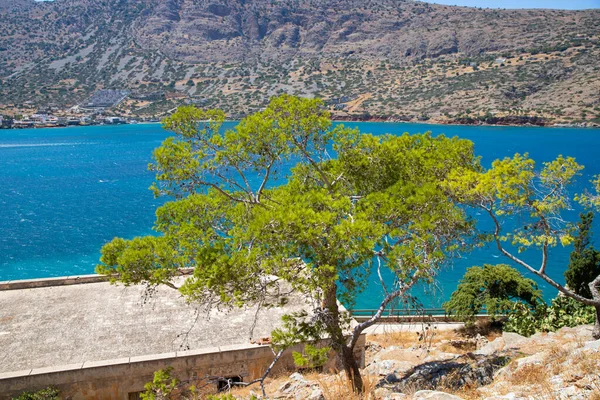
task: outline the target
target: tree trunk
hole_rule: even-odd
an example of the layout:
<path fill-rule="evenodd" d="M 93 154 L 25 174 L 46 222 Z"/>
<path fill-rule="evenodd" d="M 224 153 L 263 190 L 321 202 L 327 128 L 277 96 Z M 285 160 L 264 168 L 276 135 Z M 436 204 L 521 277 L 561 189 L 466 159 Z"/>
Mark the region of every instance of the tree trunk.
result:
<path fill-rule="evenodd" d="M 593 281 L 588 284 L 593 300 L 600 301 L 600 274 Z M 593 338 L 597 340 L 600 339 L 600 306 L 594 305 L 596 313 L 596 319 L 594 328 L 592 334 Z"/>
<path fill-rule="evenodd" d="M 597 340 L 600 339 L 600 306 L 595 306 L 596 315 L 596 319 L 592 334 L 593 338 Z"/>
<path fill-rule="evenodd" d="M 326 322 L 328 332 L 332 341 L 332 347 L 338 354 L 347 378 L 352 385 L 353 391 L 360 393 L 364 390 L 362 377 L 356 361 L 353 354 L 353 349 L 346 344 L 346 339 L 343 334 L 340 324 L 339 311 L 337 303 L 337 288 L 334 282 L 328 289 L 325 294 L 324 305 L 328 312 L 328 318 Z"/>
<path fill-rule="evenodd" d="M 348 346 L 344 345 L 340 354 L 341 361 L 344 368 L 345 374 L 349 382 L 351 382 L 353 391 L 361 394 L 364 390 L 364 386 L 361 374 L 357 363 L 354 357 L 353 350 Z"/>

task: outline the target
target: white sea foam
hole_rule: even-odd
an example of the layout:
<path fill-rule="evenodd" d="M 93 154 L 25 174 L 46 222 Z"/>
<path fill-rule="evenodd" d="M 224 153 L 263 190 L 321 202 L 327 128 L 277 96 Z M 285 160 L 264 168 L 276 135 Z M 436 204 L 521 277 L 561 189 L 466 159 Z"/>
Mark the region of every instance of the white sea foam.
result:
<path fill-rule="evenodd" d="M 9 148 L 30 147 L 38 147 L 61 146 L 73 146 L 87 144 L 92 144 L 94 143 L 76 142 L 67 142 L 63 143 L 24 143 L 4 144 L 0 144 L 0 148 Z"/>

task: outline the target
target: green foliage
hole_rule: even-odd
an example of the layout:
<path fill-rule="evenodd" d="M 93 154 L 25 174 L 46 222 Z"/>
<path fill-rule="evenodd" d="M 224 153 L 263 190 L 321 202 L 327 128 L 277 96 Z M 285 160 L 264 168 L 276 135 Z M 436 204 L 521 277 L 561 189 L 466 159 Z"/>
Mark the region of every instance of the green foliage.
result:
<path fill-rule="evenodd" d="M 276 329 L 271 333 L 273 346 L 277 349 L 286 349 L 300 342 L 318 340 L 322 335 L 326 329 L 322 320 L 311 318 L 305 310 L 288 314 L 282 316 L 282 327 Z"/>
<path fill-rule="evenodd" d="M 321 348 L 316 347 L 306 343 L 303 353 L 295 352 L 292 353 L 295 364 L 299 367 L 306 368 L 318 368 L 323 366 L 327 362 L 328 358 L 328 354 L 331 348 L 326 346 Z"/>
<path fill-rule="evenodd" d="M 542 170 L 536 171 L 535 162 L 526 155 L 517 154 L 513 157 L 494 161 L 491 168 L 486 171 L 454 170 L 445 185 L 453 197 L 458 201 L 483 210 L 490 218 L 495 228 L 493 233 L 487 235 L 487 239 L 495 241 L 501 253 L 517 264 L 545 280 L 555 287 L 560 286 L 546 274 L 550 249 L 558 245 L 566 246 L 576 241 L 576 252 L 571 258 L 572 266 L 567 275 L 577 290 L 583 290 L 584 280 L 590 281 L 597 265 L 586 263 L 595 258 L 592 252 L 584 252 L 588 244 L 590 217 L 586 217 L 578 227 L 579 232 L 577 236 L 572 235 L 575 230 L 574 224 L 564 220 L 561 214 L 569 209 L 573 197 L 569 192 L 570 186 L 583 168 L 571 157 L 558 156 L 554 161 L 544 163 Z M 541 330 L 552 330 L 586 320 L 590 310 L 582 305 L 576 306 L 573 300 L 557 298 L 550 307 L 537 307 L 533 310 L 520 304 L 515 304 L 507 328 L 528 334 Z M 505 242 L 512 244 L 519 252 L 530 249 L 540 250 L 542 263 L 538 266 L 532 266 L 522 259 Z M 587 206 L 599 206 L 595 202 L 598 198 L 599 182 L 597 177 L 593 182 L 596 194 L 584 193 L 573 198 Z M 583 298 L 562 288 L 570 297 L 586 303 Z M 507 225 L 514 226 L 512 230 L 504 231 Z M 511 224 L 504 224 L 508 219 Z M 594 336 L 600 335 L 596 330 Z"/>
<path fill-rule="evenodd" d="M 485 264 L 483 268 L 476 266 L 468 268 L 460 282 L 456 291 L 452 293 L 450 300 L 443 305 L 448 313 L 454 314 L 468 323 L 474 322 L 475 316 L 485 308 L 488 315 L 493 319 L 500 314 L 504 314 L 514 308 L 515 304 L 524 302 L 530 307 L 534 308 L 543 302 L 540 291 L 533 280 L 525 278 L 515 269 L 505 264 L 493 265 Z"/>
<path fill-rule="evenodd" d="M 578 294 L 587 298 L 592 298 L 592 294 L 589 287 L 589 283 L 593 281 L 600 273 L 600 251 L 596 250 L 591 244 L 591 231 L 594 215 L 592 211 L 580 215 L 581 220 L 577 225 L 578 232 L 574 239 L 574 249 L 570 255 L 570 262 L 568 268 L 565 272 L 566 285 Z"/>
<path fill-rule="evenodd" d="M 569 225 L 558 227 L 552 225 L 548 217 L 558 215 L 570 206 L 568 187 L 583 168 L 571 157 L 558 156 L 555 160 L 545 163 L 541 171 L 535 171 L 535 162 L 527 155 L 516 154 L 512 157 L 494 161 L 488 171 L 454 170 L 446 184 L 457 200 L 483 209 L 492 217 L 493 221 L 499 221 L 505 218 L 519 219 L 522 223 L 516 225 L 517 229 L 507 232 L 498 231 L 497 239 L 501 242 L 509 242 L 521 251 L 531 247 L 541 249 L 560 245 L 567 246 L 573 241 Z"/>
<path fill-rule="evenodd" d="M 540 305 L 534 309 L 528 307 L 521 303 L 515 303 L 508 317 L 503 329 L 510 332 L 515 332 L 525 336 L 530 336 L 537 332 L 550 332 L 555 331 L 563 327 L 572 327 L 584 324 L 594 323 L 596 317 L 594 307 L 584 305 L 569 297 L 563 296 L 558 296 L 552 302 L 550 306 L 544 305 Z"/>
<path fill-rule="evenodd" d="M 173 392 L 177 387 L 179 383 L 179 381 L 171 376 L 172 366 L 155 372 L 154 375 L 153 381 L 146 384 L 145 387 L 146 391 L 140 395 L 141 399 L 146 400 L 153 400 L 170 399 Z"/>
<path fill-rule="evenodd" d="M 236 397 L 229 393 L 225 394 L 215 395 L 208 395 L 206 398 L 206 400 L 237 400 Z M 257 398 L 253 395 L 250 400 L 253 400 Z"/>
<path fill-rule="evenodd" d="M 187 278 L 180 290 L 191 302 L 218 298 L 222 304 L 234 306 L 258 302 L 266 306 L 279 304 L 278 294 L 283 284 L 323 305 L 320 313 L 287 316 L 284 329 L 273 332 L 275 346 L 286 347 L 306 338 L 326 333 L 337 351 L 346 343 L 342 330 L 345 320 L 337 305 L 338 299 L 351 306 L 357 294 L 365 288 L 368 275 L 380 264 L 395 275 L 395 288 L 409 287 L 417 282 L 432 282 L 436 272 L 456 249 L 462 247 L 473 226 L 463 211 L 451 201 L 441 183 L 453 170 L 476 171 L 479 167 L 470 141 L 431 135 L 373 136 L 340 126 L 334 127 L 320 100 L 283 95 L 272 99 L 267 108 L 243 119 L 235 128 L 222 132 L 224 112 L 184 107 L 165 120 L 163 126 L 177 135 L 166 140 L 154 153 L 154 163 L 149 167 L 157 173 L 152 189 L 157 196 L 168 195 L 175 199 L 158 208 L 155 229 L 161 236 L 125 240 L 117 238 L 103 247 L 99 273 L 116 275 L 112 278 L 125 284 L 172 284 L 180 268 L 194 268 L 193 276 Z M 290 165 L 294 165 L 288 177 L 280 173 Z M 338 159 L 330 158 L 331 145 Z"/>
<path fill-rule="evenodd" d="M 25 392 L 12 399 L 15 400 L 60 400 L 59 394 L 61 393 L 57 389 L 50 387 L 36 392 Z"/>

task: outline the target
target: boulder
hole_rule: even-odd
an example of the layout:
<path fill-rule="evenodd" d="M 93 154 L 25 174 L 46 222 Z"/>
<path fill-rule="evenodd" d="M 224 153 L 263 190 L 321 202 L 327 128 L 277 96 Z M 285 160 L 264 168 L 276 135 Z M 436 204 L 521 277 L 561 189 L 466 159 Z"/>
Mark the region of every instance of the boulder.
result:
<path fill-rule="evenodd" d="M 539 353 L 536 353 L 530 356 L 524 357 L 517 360 L 516 359 L 518 367 L 522 367 L 526 365 L 542 364 L 544 363 L 547 356 L 547 352 L 543 352 Z"/>
<path fill-rule="evenodd" d="M 510 332 L 503 332 L 502 337 L 505 347 L 509 348 L 513 348 L 518 347 L 528 341 L 529 340 L 525 337 L 516 333 Z"/>
<path fill-rule="evenodd" d="M 325 400 L 324 394 L 320 388 L 314 388 L 311 393 L 307 399 L 308 400 Z"/>
<path fill-rule="evenodd" d="M 382 387 L 378 387 L 380 388 L 375 389 L 373 393 L 376 400 L 378 400 L 389 399 L 389 398 L 392 393 L 390 389 Z"/>
<path fill-rule="evenodd" d="M 485 398 L 485 400 L 515 400 L 519 399 L 516 394 L 511 392 L 505 395 L 498 395 L 490 397 Z"/>
<path fill-rule="evenodd" d="M 454 395 L 443 392 L 437 391 L 426 390 L 422 390 L 417 392 L 413 396 L 413 400 L 463 400 L 462 398 Z"/>
<path fill-rule="evenodd" d="M 597 341 L 590 341 L 585 343 L 583 348 L 587 350 L 600 350 L 600 340 L 595 340 Z"/>
<path fill-rule="evenodd" d="M 478 350 L 477 350 L 472 354 L 481 355 L 490 355 L 499 352 L 505 347 L 505 343 L 503 338 L 499 337 L 494 340 L 495 341 L 490 342 L 483 346 Z"/>
<path fill-rule="evenodd" d="M 306 382 L 304 378 L 300 373 L 296 372 L 294 372 L 288 377 L 292 380 L 300 382 Z"/>
<path fill-rule="evenodd" d="M 376 361 L 368 365 L 364 370 L 365 374 L 372 375 L 386 376 L 390 374 L 406 372 L 414 366 L 414 364 L 406 361 L 390 360 L 382 360 L 380 361 Z"/>
<path fill-rule="evenodd" d="M 394 388 L 397 392 L 402 392 L 410 388 L 416 388 L 426 390 L 435 390 L 439 388 L 447 388 L 458 389 L 465 386 L 480 386 L 488 384 L 492 382 L 495 372 L 507 364 L 510 359 L 506 356 L 490 356 L 476 355 L 471 353 L 451 360 L 427 362 L 419 365 L 408 371 L 400 381 Z"/>

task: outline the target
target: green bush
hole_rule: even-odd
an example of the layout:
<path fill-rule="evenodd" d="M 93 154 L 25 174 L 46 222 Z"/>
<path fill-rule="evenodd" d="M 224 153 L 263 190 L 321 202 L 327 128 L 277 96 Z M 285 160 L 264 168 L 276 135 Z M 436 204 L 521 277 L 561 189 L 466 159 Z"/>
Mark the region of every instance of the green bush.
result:
<path fill-rule="evenodd" d="M 533 280 L 524 277 L 515 269 L 505 264 L 493 265 L 486 264 L 482 267 L 475 266 L 468 269 L 459 283 L 457 290 L 453 292 L 448 302 L 443 305 L 447 313 L 456 315 L 469 325 L 475 321 L 475 316 L 485 308 L 488 315 L 493 319 L 498 315 L 502 315 L 515 308 L 535 309 L 538 305 L 543 304 L 541 293 Z"/>
<path fill-rule="evenodd" d="M 179 380 L 171 376 L 172 367 L 167 367 L 166 369 L 162 369 L 154 373 L 153 381 L 146 384 L 145 387 L 146 391 L 140 395 L 142 400 L 146 400 L 169 399 L 174 390 L 176 389 L 179 383 Z"/>
<path fill-rule="evenodd" d="M 331 349 L 330 347 L 326 347 L 318 348 L 309 344 L 306 344 L 303 353 L 295 352 L 292 353 L 295 364 L 299 367 L 306 368 L 320 368 L 327 362 L 328 358 L 328 354 Z"/>
<path fill-rule="evenodd" d="M 54 388 L 48 387 L 48 388 L 35 392 L 25 392 L 21 394 L 17 397 L 13 398 L 13 400 L 59 400 L 59 391 Z"/>
<path fill-rule="evenodd" d="M 550 306 L 545 305 L 541 305 L 533 309 L 519 303 L 515 304 L 508 317 L 503 329 L 509 332 L 515 332 L 525 336 L 530 336 L 537 332 L 552 332 L 564 327 L 572 327 L 584 324 L 590 324 L 595 322 L 595 307 L 587 306 L 569 297 L 563 296 L 558 296 L 552 302 Z"/>

